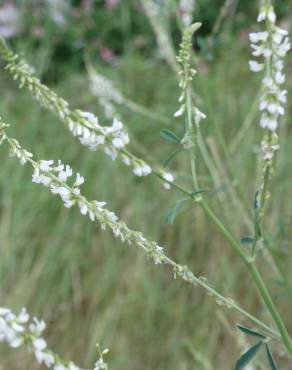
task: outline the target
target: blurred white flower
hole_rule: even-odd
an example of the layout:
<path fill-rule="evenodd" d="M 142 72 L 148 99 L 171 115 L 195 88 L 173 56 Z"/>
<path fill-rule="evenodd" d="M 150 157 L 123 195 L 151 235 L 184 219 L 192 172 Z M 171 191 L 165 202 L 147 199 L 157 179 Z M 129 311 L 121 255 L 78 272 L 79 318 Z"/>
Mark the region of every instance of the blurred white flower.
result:
<path fill-rule="evenodd" d="M 15 6 L 10 2 L 4 2 L 4 4 L 0 6 L 0 35 L 4 37 L 5 38 L 10 38 L 16 35 L 19 31 L 19 13 L 17 7 Z"/>
<path fill-rule="evenodd" d="M 285 75 L 283 71 L 284 66 L 283 59 L 291 47 L 287 31 L 280 28 L 275 25 L 276 17 L 273 7 L 269 2 L 261 7 L 258 22 L 266 21 L 267 26 L 267 30 L 262 32 L 252 33 L 249 36 L 251 43 L 252 53 L 254 56 L 263 58 L 263 64 L 253 60 L 249 62 L 250 68 L 253 72 L 257 72 L 264 71 L 264 76 L 262 80 L 262 91 L 259 103 L 259 109 L 261 113 L 260 126 L 273 132 L 277 129 L 279 122 L 279 117 L 285 114 L 285 110 L 283 106 L 286 102 L 287 90 L 282 90 L 281 86 L 285 81 Z"/>

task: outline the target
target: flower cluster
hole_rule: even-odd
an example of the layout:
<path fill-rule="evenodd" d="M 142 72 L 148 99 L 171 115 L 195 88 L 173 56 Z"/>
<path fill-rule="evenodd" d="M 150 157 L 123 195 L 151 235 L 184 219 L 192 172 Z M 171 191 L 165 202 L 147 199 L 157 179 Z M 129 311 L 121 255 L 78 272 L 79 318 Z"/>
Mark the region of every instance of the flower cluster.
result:
<path fill-rule="evenodd" d="M 29 351 L 34 353 L 35 357 L 39 364 L 43 364 L 48 368 L 55 370 L 82 370 L 72 362 L 63 361 L 59 356 L 47 348 L 47 343 L 41 336 L 46 327 L 45 322 L 34 317 L 32 320 L 24 307 L 18 315 L 14 314 L 10 309 L 0 307 L 0 341 L 5 342 L 10 346 L 14 348 L 18 348 L 23 345 L 26 345 Z"/>
<path fill-rule="evenodd" d="M 262 158 L 264 162 L 271 162 L 273 159 L 276 152 L 280 148 L 279 141 L 278 137 L 276 133 L 272 133 L 272 135 L 270 138 L 268 134 L 262 141 L 261 144 L 261 148 Z"/>
<path fill-rule="evenodd" d="M 179 99 L 180 106 L 178 110 L 174 113 L 174 117 L 178 117 L 182 116 L 185 112 L 187 107 L 188 92 L 189 86 L 197 72 L 191 65 L 190 60 L 191 58 L 192 40 L 193 33 L 201 27 L 201 23 L 195 23 L 185 29 L 180 47 L 179 55 L 177 56 L 177 60 L 181 67 L 181 69 L 179 72 L 179 86 L 181 89 L 181 93 Z M 194 117 L 197 127 L 202 119 L 206 118 L 206 115 L 200 111 L 197 107 L 193 107 L 193 111 L 192 114 Z"/>
<path fill-rule="evenodd" d="M 122 124 L 119 120 L 114 119 L 112 126 L 101 126 L 97 118 L 94 114 L 70 109 L 68 102 L 58 96 L 57 94 L 41 83 L 39 79 L 33 75 L 33 70 L 26 62 L 22 60 L 8 48 L 4 40 L 0 37 L 0 50 L 1 54 L 8 64 L 5 67 L 13 76 L 15 80 L 19 80 L 21 89 L 23 87 L 27 88 L 38 102 L 47 109 L 57 114 L 60 118 L 69 128 L 73 135 L 77 136 L 81 143 L 94 151 L 100 146 L 108 156 L 109 155 L 112 159 L 116 159 L 120 150 L 126 146 L 129 142 L 129 137 Z"/>
<path fill-rule="evenodd" d="M 285 82 L 285 75 L 283 71 L 284 66 L 283 59 L 291 47 L 287 31 L 280 28 L 275 25 L 276 17 L 273 7 L 269 1 L 265 1 L 260 10 L 258 18 L 258 22 L 265 21 L 266 27 L 265 31 L 254 33 L 250 33 L 250 38 L 253 56 L 263 58 L 263 62 L 259 63 L 258 61 L 253 60 L 249 62 L 250 67 L 253 72 L 257 72 L 264 71 L 264 77 L 262 81 L 263 88 L 260 99 L 259 106 L 261 113 L 260 123 L 261 127 L 265 128 L 273 132 L 277 129 L 280 116 L 286 113 L 283 106 L 286 102 L 287 98 L 287 91 L 282 89 L 281 85 Z"/>
<path fill-rule="evenodd" d="M 7 63 L 5 68 L 12 74 L 15 79 L 20 81 L 20 87 L 24 87 L 29 90 L 34 98 L 45 108 L 57 114 L 60 119 L 66 124 L 72 134 L 77 137 L 81 144 L 94 151 L 100 148 L 109 156 L 114 160 L 119 157 L 126 165 L 133 167 L 133 173 L 138 176 L 146 176 L 153 172 L 151 166 L 131 153 L 124 149 L 129 142 L 129 136 L 120 120 L 115 117 L 111 126 L 104 126 L 100 125 L 97 117 L 92 113 L 79 110 L 71 110 L 68 103 L 54 92 L 40 82 L 40 80 L 33 75 L 33 71 L 31 67 L 10 50 L 4 40 L 0 36 L 0 53 Z M 120 94 L 117 90 L 114 95 L 115 103 L 122 99 Z M 106 83 L 107 89 L 110 89 L 110 85 Z"/>
<path fill-rule="evenodd" d="M 105 153 L 114 160 L 118 157 L 119 152 L 129 143 L 129 137 L 123 126 L 122 122 L 115 118 L 113 121 L 112 126 L 101 126 L 98 121 L 98 119 L 93 113 L 80 111 L 81 110 L 75 110 L 72 114 L 74 118 L 69 117 L 68 122 L 69 128 L 73 135 L 77 137 L 82 145 L 83 145 L 94 151 L 101 147 Z"/>
<path fill-rule="evenodd" d="M 97 347 L 99 354 L 99 358 L 96 362 L 94 368 L 94 370 L 108 370 L 108 365 L 104 360 L 104 355 L 105 355 L 110 351 L 107 349 L 101 350 L 98 344 L 97 343 Z"/>

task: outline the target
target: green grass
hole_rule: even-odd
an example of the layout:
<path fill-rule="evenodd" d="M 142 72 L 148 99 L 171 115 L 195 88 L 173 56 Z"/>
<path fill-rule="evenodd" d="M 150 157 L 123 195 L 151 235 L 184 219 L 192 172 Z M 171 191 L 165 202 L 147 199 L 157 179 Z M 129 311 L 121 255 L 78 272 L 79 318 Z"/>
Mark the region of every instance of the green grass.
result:
<path fill-rule="evenodd" d="M 1 305 L 17 310 L 24 306 L 47 322 L 46 338 L 53 350 L 89 369 L 97 356 L 95 344 L 110 348 L 109 362 L 111 369 L 157 369 L 161 370 L 188 369 L 218 370 L 231 369 L 242 349 L 235 323 L 243 323 L 242 318 L 217 306 L 200 288 L 196 289 L 173 279 L 167 268 L 151 265 L 141 252 L 118 241 L 108 232 L 103 232 L 75 209 L 66 210 L 59 199 L 51 196 L 47 189 L 32 183 L 30 169 L 19 165 L 17 161 L 8 157 L 5 145 L 1 150 L 0 185 L 0 282 Z M 56 118 L 39 107 L 25 91 L 19 91 L 2 71 L 0 111 L 5 121 L 11 123 L 10 136 L 18 138 L 24 147 L 33 152 L 37 158 L 62 160 L 69 163 L 85 177 L 84 193 L 91 199 L 106 200 L 110 208 L 132 227 L 140 230 L 166 247 L 167 253 L 180 263 L 187 264 L 197 275 L 207 276 L 210 284 L 239 302 L 247 310 L 269 322 L 269 315 L 262 307 L 243 266 L 199 209 L 188 203 L 173 225 L 164 225 L 165 215 L 181 195 L 175 191 L 166 192 L 154 178 L 139 179 L 126 167 L 105 157 L 102 152 L 90 152 L 80 146 Z M 209 200 L 216 211 L 227 223 L 238 239 L 248 232 L 241 213 L 232 200 L 230 189 L 235 185 L 235 190 L 244 193 L 243 206 L 249 212 L 256 186 L 255 172 L 258 166 L 255 148 L 261 140 L 262 131 L 254 118 L 244 137 L 231 153 L 228 147 L 239 131 L 254 101 L 259 81 L 248 71 L 249 50 L 233 41 L 232 57 L 222 52 L 211 66 L 200 60 L 199 71 L 209 69 L 195 80 L 196 90 L 202 100 L 201 109 L 207 113 L 208 119 L 202 123 L 202 132 L 214 152 L 218 153 L 216 167 L 221 169 L 215 186 L 201 159 L 199 164 L 200 182 L 210 189 Z M 178 90 L 175 78 L 163 62 L 156 60 L 145 60 L 140 55 L 130 54 L 123 57 L 120 64 L 113 69 L 103 67 L 103 72 L 113 80 L 127 96 L 148 108 L 169 117 L 169 127 L 179 135 L 182 125 L 172 117 L 177 105 Z M 266 222 L 271 251 L 291 286 L 290 261 L 291 219 L 291 128 L 287 125 L 281 129 L 281 151 L 278 156 L 275 176 L 272 181 L 272 196 Z M 122 107 L 120 112 L 135 142 L 142 144 L 157 163 L 163 163 L 173 148 L 161 140 L 159 133 L 163 125 L 133 114 Z M 95 112 L 102 117 L 98 104 L 90 95 L 85 74 L 74 70 L 65 72 L 60 65 L 58 81 L 53 87 L 75 107 Z M 262 257 L 259 264 L 290 330 L 292 326 L 289 304 L 291 299 L 277 283 L 267 263 Z M 5 344 L 0 345 L 0 369 L 18 370 L 26 368 L 35 369 L 30 354 L 7 349 Z M 177 172 L 177 181 L 190 187 L 189 169 L 186 155 L 182 154 L 170 167 Z M 277 358 L 280 368 L 288 368 L 285 359 Z M 292 113 L 290 104 L 287 122 Z M 231 183 L 226 176 L 226 172 L 232 179 Z"/>

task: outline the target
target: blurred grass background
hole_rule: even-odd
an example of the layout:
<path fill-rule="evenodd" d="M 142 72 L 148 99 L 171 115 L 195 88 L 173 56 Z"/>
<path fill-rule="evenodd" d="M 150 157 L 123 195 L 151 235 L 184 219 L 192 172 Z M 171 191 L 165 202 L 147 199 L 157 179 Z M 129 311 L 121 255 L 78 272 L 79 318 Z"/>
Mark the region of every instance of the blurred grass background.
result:
<path fill-rule="evenodd" d="M 45 189 L 31 182 L 31 171 L 8 158 L 7 147 L 2 147 L 0 174 L 0 304 L 17 310 L 24 306 L 32 313 L 47 322 L 46 338 L 55 351 L 89 369 L 97 356 L 95 344 L 110 348 L 109 361 L 111 369 L 180 369 L 216 370 L 231 369 L 245 345 L 245 339 L 236 332 L 235 323 L 246 323 L 238 315 L 220 308 L 205 292 L 172 279 L 168 269 L 150 264 L 139 250 L 124 245 L 80 215 L 77 209 L 66 210 L 60 201 Z M 33 65 L 41 79 L 77 108 L 94 112 L 106 123 L 100 106 L 91 93 L 84 63 L 84 54 L 88 56 L 96 69 L 112 80 L 126 96 L 150 110 L 164 116 L 169 123 L 167 127 L 180 134 L 181 123 L 173 118 L 179 93 L 176 77 L 157 50 L 154 33 L 138 1 L 123 0 L 111 8 L 103 1 L 71 2 L 63 12 L 64 19 L 59 24 L 44 4 L 31 1 L 3 3 L 15 6 L 17 13 L 16 33 L 10 37 L 9 44 Z M 199 276 L 206 276 L 211 284 L 225 295 L 233 298 L 249 311 L 270 323 L 269 315 L 263 308 L 242 264 L 234 255 L 215 228 L 193 204 L 187 203 L 172 226 L 164 224 L 165 216 L 181 195 L 175 191 L 166 192 L 154 178 L 137 179 L 122 163 L 112 161 L 100 152 L 90 152 L 79 144 L 55 117 L 38 106 L 25 91 L 19 90 L 3 68 L 0 77 L 1 89 L 0 112 L 5 121 L 11 124 L 10 133 L 39 159 L 62 159 L 85 177 L 84 193 L 91 199 L 103 200 L 131 227 L 139 230 L 166 247 L 167 254 L 182 264 L 186 264 Z M 238 239 L 249 232 L 245 212 L 251 218 L 251 204 L 258 182 L 257 174 L 259 167 L 258 148 L 263 134 L 253 110 L 260 80 L 248 70 L 249 51 L 248 32 L 257 28 L 255 22 L 257 7 L 254 1 L 234 1 L 216 36 L 211 31 L 225 2 L 198 1 L 195 19 L 203 21 L 204 25 L 195 44 L 195 55 L 198 74 L 193 85 L 200 99 L 200 109 L 209 116 L 202 124 L 202 133 L 214 158 L 215 173 L 210 174 L 199 158 L 200 183 L 211 190 L 207 199 Z M 278 154 L 266 222 L 267 244 L 287 282 L 281 284 L 265 260 L 261 258 L 258 264 L 292 333 L 291 305 L 292 277 L 289 270 L 291 263 L 291 222 L 292 212 L 291 169 L 292 161 L 290 120 L 292 107 L 290 103 L 280 131 L 281 150 Z M 159 133 L 166 125 L 133 113 L 123 106 L 117 108 L 137 147 L 141 146 L 161 165 L 174 148 L 160 138 Z M 37 365 L 25 351 L 8 350 L 5 344 L 0 345 L 0 370 L 38 369 Z M 170 166 L 178 181 L 190 187 L 188 157 L 182 153 Z M 278 6 L 281 23 L 291 25 L 291 1 L 286 0 Z M 167 16 L 176 49 L 181 37 L 174 16 L 168 7 Z M 275 356 L 282 370 L 290 368 L 280 350 Z M 292 60 L 289 56 L 287 67 L 289 96 L 292 88 L 291 70 Z M 239 194 L 245 213 L 234 201 L 233 192 Z M 238 140 L 242 127 L 247 127 L 242 139 Z M 267 369 L 262 361 L 256 369 Z"/>

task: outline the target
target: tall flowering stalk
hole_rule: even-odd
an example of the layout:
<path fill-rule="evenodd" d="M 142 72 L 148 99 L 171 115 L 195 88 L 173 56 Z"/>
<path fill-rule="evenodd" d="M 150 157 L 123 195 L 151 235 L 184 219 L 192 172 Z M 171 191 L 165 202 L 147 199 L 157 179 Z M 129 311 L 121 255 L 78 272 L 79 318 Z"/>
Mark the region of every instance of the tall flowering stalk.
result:
<path fill-rule="evenodd" d="M 264 23 L 265 27 L 264 31 L 250 33 L 249 37 L 251 42 L 252 55 L 263 60 L 259 61 L 253 59 L 249 62 L 251 70 L 257 73 L 263 73 L 262 85 L 262 89 L 259 101 L 259 109 L 261 114 L 260 121 L 260 126 L 265 129 L 266 133 L 261 143 L 262 171 L 261 184 L 255 198 L 254 206 L 255 210 L 255 236 L 253 246 L 253 252 L 254 258 L 263 245 L 263 237 L 262 224 L 264 213 L 265 203 L 268 197 L 268 183 L 272 173 L 274 156 L 279 147 L 279 140 L 276 132 L 279 125 L 279 118 L 285 114 L 284 106 L 287 100 L 287 91 L 281 87 L 285 81 L 285 75 L 283 71 L 284 65 L 284 58 L 291 47 L 291 44 L 286 30 L 279 28 L 276 24 L 276 15 L 272 4 L 270 0 L 264 0 L 261 5 L 259 14 L 257 19 L 259 23 Z"/>
<path fill-rule="evenodd" d="M 256 234 L 254 246 L 252 250 L 252 255 L 244 251 L 241 246 L 209 206 L 204 198 L 200 195 L 195 199 L 204 211 L 207 216 L 214 222 L 235 252 L 244 262 L 265 305 L 269 311 L 281 335 L 283 342 L 292 357 L 292 341 L 280 314 L 277 309 L 268 290 L 262 277 L 255 264 L 255 246 L 257 242 L 257 234 Z M 184 67 L 180 73 L 181 76 L 180 85 L 182 92 L 180 99 L 181 104 L 180 109 L 174 114 L 179 117 L 187 111 L 186 128 L 187 126 L 185 141 L 189 144 L 190 148 L 194 148 L 194 139 L 197 135 L 187 130 L 193 130 L 192 120 L 193 114 L 197 129 L 199 128 L 199 122 L 204 116 L 197 108 L 192 106 L 191 94 L 188 88 L 195 72 L 190 66 L 189 62 L 190 56 L 191 38 L 193 33 L 199 26 L 199 24 L 194 24 L 186 29 L 184 33 L 179 55 L 178 60 Z M 196 190 L 198 187 L 198 183 L 195 162 L 195 155 L 191 153 L 190 156 L 193 182 Z M 256 220 L 255 225 L 256 231 L 260 229 L 260 218 L 262 204 L 258 206 L 258 199 L 256 196 L 255 203 L 255 209 L 260 208 L 260 212 L 256 211 Z M 269 15 L 262 14 L 270 14 L 272 8 L 261 8 L 260 18 L 267 19 Z M 290 46 L 288 40 L 283 40 L 284 50 L 289 49 Z M 266 178 L 262 190 L 262 194 L 265 194 Z M 286 54 L 282 49 L 278 55 Z M 273 147 L 274 143 L 270 142 L 273 149 L 278 149 Z M 267 171 L 265 177 L 269 175 Z M 277 35 L 280 34 L 278 30 Z M 188 139 L 190 136 L 191 140 Z"/>
<path fill-rule="evenodd" d="M 191 57 L 192 41 L 193 34 L 201 27 L 201 23 L 195 23 L 185 29 L 180 47 L 179 56 L 178 54 L 177 60 L 181 67 L 179 74 L 180 81 L 178 82 L 181 89 L 181 94 L 179 98 L 180 106 L 179 110 L 175 113 L 175 117 L 179 117 L 185 115 L 186 124 L 185 125 L 185 135 L 181 142 L 183 145 L 189 152 L 193 182 L 196 191 L 199 188 L 196 170 L 196 136 L 198 133 L 200 121 L 207 117 L 198 108 L 193 106 L 191 87 L 191 83 L 197 72 L 194 68 L 191 67 L 190 61 Z"/>
<path fill-rule="evenodd" d="M 32 182 L 41 184 L 49 189 L 51 193 L 60 197 L 66 208 L 70 208 L 73 206 L 78 206 L 81 214 L 88 216 L 91 221 L 96 221 L 100 223 L 102 229 L 108 227 L 116 238 L 131 245 L 135 245 L 143 250 L 146 254 L 148 258 L 158 265 L 163 264 L 169 266 L 173 274 L 174 278 L 178 277 L 187 282 L 193 286 L 200 286 L 208 292 L 215 300 L 220 305 L 236 311 L 257 325 L 265 331 L 268 335 L 279 339 L 279 333 L 269 326 L 265 324 L 243 309 L 231 298 L 227 298 L 210 286 L 206 278 L 195 276 L 187 266 L 178 264 L 166 255 L 163 248 L 157 242 L 149 240 L 140 232 L 132 230 L 123 222 L 119 220 L 116 214 L 110 211 L 105 208 L 106 202 L 95 201 L 88 201 L 85 196 L 81 193 L 80 187 L 84 183 L 84 179 L 79 173 L 70 181 L 73 175 L 71 167 L 59 161 L 55 163 L 51 160 L 34 161 L 31 153 L 21 147 L 18 141 L 6 135 L 6 130 L 8 126 L 1 122 L 0 131 L 0 144 L 7 141 L 10 151 L 10 156 L 17 158 L 22 165 L 29 164 L 33 167 Z"/>

